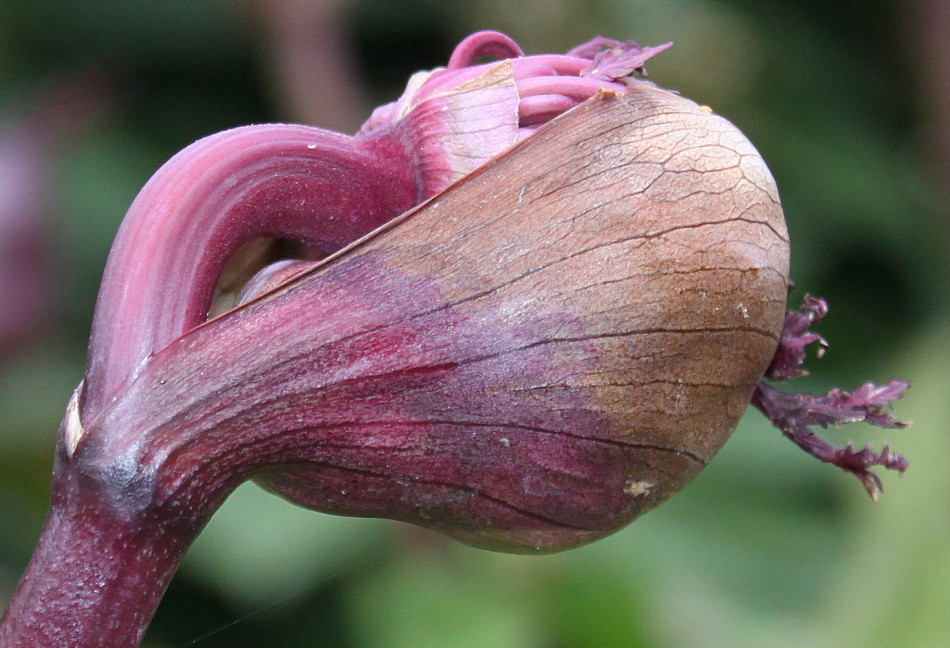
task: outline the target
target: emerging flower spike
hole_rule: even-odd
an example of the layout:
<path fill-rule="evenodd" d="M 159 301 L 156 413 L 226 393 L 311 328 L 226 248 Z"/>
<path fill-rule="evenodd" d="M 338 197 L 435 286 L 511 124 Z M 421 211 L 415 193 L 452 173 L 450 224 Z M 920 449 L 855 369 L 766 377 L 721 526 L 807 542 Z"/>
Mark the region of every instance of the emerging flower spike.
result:
<path fill-rule="evenodd" d="M 427 526 L 478 546 L 509 551 L 559 551 L 604 537 L 669 498 L 704 467 L 727 439 L 754 395 L 768 408 L 761 376 L 795 373 L 807 335 L 797 319 L 782 336 L 790 246 L 774 181 L 757 151 L 733 125 L 683 97 L 629 76 L 660 50 L 599 38 L 567 55 L 526 56 L 503 34 L 482 32 L 462 41 L 445 68 L 413 76 L 401 99 L 377 110 L 354 137 L 293 125 L 250 126 L 202 139 L 172 158 L 141 190 L 120 229 L 103 278 L 83 382 L 73 396 L 60 430 L 51 511 L 33 559 L 0 625 L 0 646 L 135 647 L 186 548 L 236 485 L 250 478 L 300 505 L 331 513 L 395 518 Z M 882 392 L 830 396 L 821 406 L 828 417 L 843 409 L 877 420 Z M 791 427 L 820 420 L 813 403 L 771 409 Z M 866 459 L 853 451 L 835 462 L 855 466 Z"/>
<path fill-rule="evenodd" d="M 862 421 L 883 428 L 904 428 L 910 424 L 898 421 L 882 409 L 901 397 L 910 384 L 896 379 L 881 388 L 867 382 L 852 394 L 835 387 L 824 396 L 783 393 L 760 381 L 751 401 L 786 436 L 809 454 L 853 474 L 859 478 L 870 496 L 876 500 L 883 490 L 881 480 L 868 468 L 879 465 L 902 473 L 909 467 L 905 457 L 892 452 L 886 444 L 881 453 L 874 453 L 870 445 L 857 452 L 850 443 L 840 450 L 811 431 L 812 426 L 827 427 Z M 782 380 L 807 373 L 800 368 L 805 360 L 807 346 L 815 342 L 820 343 L 819 358 L 828 345 L 821 336 L 808 330 L 811 325 L 820 322 L 828 312 L 827 302 L 806 294 L 802 308 L 797 311 L 789 311 L 786 316 L 778 348 L 765 376 L 772 380 Z"/>

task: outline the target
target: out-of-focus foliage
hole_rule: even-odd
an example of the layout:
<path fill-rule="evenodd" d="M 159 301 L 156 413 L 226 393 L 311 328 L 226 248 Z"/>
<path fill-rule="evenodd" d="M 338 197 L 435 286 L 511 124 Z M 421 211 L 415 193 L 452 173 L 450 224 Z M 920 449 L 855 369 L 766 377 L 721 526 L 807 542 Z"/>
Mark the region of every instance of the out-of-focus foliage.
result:
<path fill-rule="evenodd" d="M 484 553 L 397 523 L 328 517 L 295 508 L 247 484 L 214 517 L 172 585 L 146 640 L 151 647 L 271 646 L 542 648 L 950 646 L 950 535 L 949 434 L 950 334 L 948 228 L 924 153 L 929 132 L 920 115 L 929 91 L 916 64 L 910 3 L 722 0 L 556 0 L 455 2 L 432 0 L 324 2 L 309 14 L 293 2 L 0 0 L 0 117 L 7 125 L 41 86 L 89 68 L 109 79 L 110 109 L 91 127 L 51 148 L 42 244 L 55 278 L 46 288 L 54 303 L 47 320 L 0 358 L 0 604 L 6 600 L 27 561 L 45 512 L 54 435 L 71 390 L 80 377 L 96 288 L 113 233 L 137 190 L 165 158 L 202 135 L 243 123 L 300 118 L 281 111 L 294 87 L 276 52 L 292 51 L 296 36 L 306 45 L 307 20 L 280 20 L 283 10 L 321 18 L 309 26 L 327 42 L 336 37 L 353 64 L 349 77 L 320 72 L 328 96 L 344 83 L 373 104 L 393 99 L 412 71 L 445 63 L 453 43 L 470 31 L 489 27 L 509 32 L 530 52 L 562 51 L 597 34 L 677 45 L 648 65 L 651 79 L 711 106 L 743 128 L 768 160 L 779 184 L 793 241 L 793 274 L 800 287 L 828 298 L 832 311 L 820 329 L 833 346 L 801 386 L 816 390 L 900 377 L 915 383 L 897 412 L 916 425 L 886 436 L 912 463 L 903 479 L 886 474 L 883 500 L 873 504 L 853 478 L 810 460 L 751 411 L 720 455 L 679 497 L 610 538 L 573 552 L 541 558 Z M 830 437 L 881 444 L 881 433 L 860 427 Z M 306 115 L 357 124 L 362 116 L 322 113 L 318 105 Z"/>

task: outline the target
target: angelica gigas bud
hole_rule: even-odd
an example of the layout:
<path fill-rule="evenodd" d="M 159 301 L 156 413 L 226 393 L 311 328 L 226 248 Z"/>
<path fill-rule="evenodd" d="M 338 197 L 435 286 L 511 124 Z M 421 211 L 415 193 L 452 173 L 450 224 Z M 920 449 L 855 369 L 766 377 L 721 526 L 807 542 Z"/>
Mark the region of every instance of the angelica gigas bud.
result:
<path fill-rule="evenodd" d="M 564 56 L 525 57 L 509 38 L 485 32 L 464 40 L 445 69 L 415 76 L 399 102 L 380 108 L 353 138 L 295 125 L 252 126 L 203 139 L 174 158 L 143 188 L 121 228 L 107 268 L 94 322 L 87 372 L 63 423 L 56 462 L 53 510 L 34 559 L 0 629 L 0 645 L 135 645 L 182 552 L 225 497 L 249 478 L 299 504 L 330 513 L 393 518 L 423 525 L 486 548 L 526 552 L 563 550 L 607 535 L 674 494 L 707 464 L 727 439 L 772 363 L 783 331 L 790 248 L 776 187 L 761 157 L 737 128 L 702 105 L 629 76 L 659 49 L 599 39 Z M 290 258 L 256 252 L 235 265 L 261 238 L 282 240 Z M 484 54 L 503 57 L 501 62 L 471 66 Z M 796 359 L 798 338 L 781 349 Z"/>
<path fill-rule="evenodd" d="M 334 513 L 392 517 L 433 527 L 476 544 L 512 550 L 562 549 L 602 537 L 669 496 L 706 464 L 730 434 L 773 355 L 783 319 L 789 249 L 774 187 L 760 157 L 731 124 L 674 94 L 642 84 L 622 93 L 604 91 L 415 210 L 409 211 L 336 256 L 316 263 L 232 311 L 192 330 L 148 359 L 115 401 L 94 418 L 84 419 L 68 440 L 66 452 L 88 472 L 121 482 L 125 492 L 149 492 L 150 505 L 201 511 L 239 480 L 250 477 L 297 502 Z"/>

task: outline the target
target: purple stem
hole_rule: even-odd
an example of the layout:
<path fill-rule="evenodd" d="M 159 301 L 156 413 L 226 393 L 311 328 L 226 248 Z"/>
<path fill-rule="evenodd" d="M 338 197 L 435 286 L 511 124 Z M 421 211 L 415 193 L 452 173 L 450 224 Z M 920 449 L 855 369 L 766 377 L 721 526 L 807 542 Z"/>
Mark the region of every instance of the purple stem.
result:
<path fill-rule="evenodd" d="M 127 496 L 116 488 L 109 488 L 68 462 L 61 451 L 55 470 L 54 499 L 35 553 L 0 623 L 0 645 L 4 648 L 33 648 L 63 646 L 85 646 L 101 648 L 133 648 L 138 645 L 166 587 L 186 550 L 204 523 L 147 507 L 124 507 Z"/>

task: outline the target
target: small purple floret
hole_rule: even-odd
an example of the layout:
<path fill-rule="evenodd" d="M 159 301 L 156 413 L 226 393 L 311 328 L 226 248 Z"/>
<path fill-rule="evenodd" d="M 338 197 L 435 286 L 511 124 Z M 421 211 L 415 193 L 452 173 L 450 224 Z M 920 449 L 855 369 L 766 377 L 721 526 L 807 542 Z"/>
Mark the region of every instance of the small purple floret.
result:
<path fill-rule="evenodd" d="M 891 451 L 886 444 L 880 453 L 874 453 L 870 445 L 856 452 L 850 443 L 840 450 L 814 433 L 810 426 L 826 427 L 861 421 L 884 428 L 904 428 L 910 424 L 898 421 L 883 409 L 902 396 L 911 383 L 894 380 L 880 387 L 868 382 L 851 393 L 835 387 L 823 396 L 784 393 L 762 382 L 757 385 L 751 402 L 786 436 L 809 454 L 824 462 L 830 463 L 858 477 L 871 497 L 876 500 L 883 490 L 882 481 L 868 468 L 879 465 L 902 473 L 909 467 L 905 457 Z M 805 347 L 816 341 L 822 345 L 819 358 L 827 344 L 821 336 L 808 330 L 809 326 L 820 321 L 828 312 L 827 302 L 807 295 L 800 310 L 787 312 L 777 351 L 765 376 L 771 380 L 782 380 L 806 373 L 801 368 L 805 358 Z"/>
<path fill-rule="evenodd" d="M 672 46 L 672 42 L 656 46 L 643 48 L 635 41 L 631 40 L 623 42 L 599 36 L 569 51 L 566 55 L 592 60 L 591 64 L 580 75 L 606 81 L 616 81 L 629 77 L 636 72 L 645 78 L 647 74 L 644 65 L 647 60 Z"/>
<path fill-rule="evenodd" d="M 817 355 L 821 358 L 828 344 L 818 333 L 807 331 L 810 326 L 818 323 L 827 315 L 828 306 L 825 300 L 805 295 L 803 305 L 799 311 L 787 311 L 779 344 L 775 355 L 765 375 L 772 380 L 783 380 L 788 378 L 808 374 L 801 367 L 805 359 L 805 350 L 808 345 L 818 341 L 820 345 Z"/>

